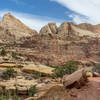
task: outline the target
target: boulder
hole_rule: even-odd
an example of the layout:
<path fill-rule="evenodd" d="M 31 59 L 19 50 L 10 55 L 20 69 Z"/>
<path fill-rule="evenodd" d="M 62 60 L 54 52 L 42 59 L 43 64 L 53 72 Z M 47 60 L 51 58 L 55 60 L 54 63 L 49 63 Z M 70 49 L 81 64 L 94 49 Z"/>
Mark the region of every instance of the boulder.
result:
<path fill-rule="evenodd" d="M 74 87 L 79 88 L 87 83 L 87 79 L 86 72 L 85 73 L 84 69 L 81 69 L 77 71 L 68 76 L 63 78 L 63 83 L 64 87 L 69 88 L 73 88 Z"/>
<path fill-rule="evenodd" d="M 100 77 L 100 74 L 96 72 L 93 72 L 93 76 L 96 77 Z"/>

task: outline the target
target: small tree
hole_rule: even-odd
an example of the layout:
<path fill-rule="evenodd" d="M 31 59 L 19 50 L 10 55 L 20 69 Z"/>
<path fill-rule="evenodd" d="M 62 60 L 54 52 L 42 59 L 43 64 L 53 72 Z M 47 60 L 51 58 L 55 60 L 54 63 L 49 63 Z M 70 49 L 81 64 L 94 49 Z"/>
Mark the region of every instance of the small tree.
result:
<path fill-rule="evenodd" d="M 2 48 L 1 52 L 1 56 L 6 56 L 6 52 L 4 48 Z"/>
<path fill-rule="evenodd" d="M 32 85 L 29 89 L 29 92 L 28 93 L 30 97 L 34 96 L 37 92 L 37 89 L 35 84 L 33 87 Z"/>

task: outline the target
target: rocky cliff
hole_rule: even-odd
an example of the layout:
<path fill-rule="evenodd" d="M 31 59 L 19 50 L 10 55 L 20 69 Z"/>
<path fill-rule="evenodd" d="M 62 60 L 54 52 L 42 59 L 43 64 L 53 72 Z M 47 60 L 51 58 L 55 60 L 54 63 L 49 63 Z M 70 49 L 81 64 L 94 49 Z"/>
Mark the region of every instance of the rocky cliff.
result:
<path fill-rule="evenodd" d="M 77 60 L 81 62 L 99 62 L 100 60 L 100 25 L 92 25 L 84 23 L 82 24 L 77 25 L 73 23 L 69 22 L 63 22 L 58 28 L 56 24 L 57 23 L 50 23 L 42 28 L 41 29 L 39 34 L 38 35 L 36 31 L 29 28 L 20 21 L 10 14 L 9 13 L 5 15 L 4 15 L 3 19 L 0 23 L 0 41 L 1 45 L 2 43 L 7 45 L 9 43 L 13 43 L 17 45 L 11 45 L 12 48 L 16 50 L 17 47 L 17 52 L 21 52 L 26 58 L 26 56 L 29 57 L 32 61 L 37 62 L 39 62 L 45 64 L 52 64 L 56 65 L 63 64 L 70 60 Z"/>
<path fill-rule="evenodd" d="M 37 32 L 36 31 L 31 29 L 25 25 L 19 20 L 13 16 L 9 13 L 7 15 L 6 13 L 3 17 L 2 21 L 0 21 L 0 34 L 1 38 L 0 38 L 2 42 L 10 42 L 8 41 L 13 42 L 14 42 L 15 39 L 15 42 L 19 40 L 24 37 L 29 37 L 37 34 Z"/>

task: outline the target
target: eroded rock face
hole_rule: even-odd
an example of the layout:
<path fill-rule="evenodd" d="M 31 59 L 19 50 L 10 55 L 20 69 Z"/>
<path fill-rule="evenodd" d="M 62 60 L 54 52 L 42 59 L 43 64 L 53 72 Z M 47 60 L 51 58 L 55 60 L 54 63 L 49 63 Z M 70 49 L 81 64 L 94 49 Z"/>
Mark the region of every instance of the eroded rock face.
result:
<path fill-rule="evenodd" d="M 56 23 L 48 23 L 48 25 L 44 26 L 40 31 L 40 35 L 52 35 L 57 33 L 57 28 Z"/>
<path fill-rule="evenodd" d="M 18 95 L 19 94 L 25 95 L 28 94 L 28 91 L 30 87 L 36 85 L 37 84 L 36 80 L 26 80 L 25 77 L 21 76 L 22 77 L 17 77 L 14 79 L 12 79 L 5 81 L 0 82 L 0 88 L 4 89 L 2 88 L 6 89 L 3 91 L 11 91 L 9 92 L 13 93 L 17 91 Z"/>
<path fill-rule="evenodd" d="M 66 22 L 62 23 L 58 28 L 55 23 L 50 23 L 42 28 L 40 31 L 40 34 L 35 35 L 35 31 L 30 29 L 22 23 L 17 19 L 10 14 L 6 14 L 3 18 L 3 19 L 0 23 L 0 43 L 4 43 L 8 45 L 8 43 L 13 43 L 14 45 L 10 45 L 11 47 L 13 46 L 13 49 L 16 49 L 16 51 L 23 51 L 21 52 L 25 57 L 29 57 L 35 62 L 39 62 L 45 64 L 58 65 L 62 65 L 68 61 L 71 60 L 75 60 L 92 62 L 96 62 L 100 61 L 100 39 L 100 35 L 99 31 L 100 29 L 100 25 L 81 24 L 77 25 L 70 22 Z M 15 45 L 17 43 L 20 45 L 16 45 L 16 48 L 14 47 Z M 18 47 L 19 49 L 19 50 L 17 49 Z"/>
<path fill-rule="evenodd" d="M 25 37 L 29 37 L 37 34 L 37 32 L 36 31 L 31 29 L 25 25 L 19 20 L 13 16 L 9 13 L 7 14 L 5 14 L 2 21 L 0 23 L 0 28 L 1 26 L 0 30 L 0 34 L 2 34 L 2 39 L 7 39 L 9 42 L 11 40 L 12 42 L 14 38 L 16 42 L 18 40 L 21 38 Z"/>

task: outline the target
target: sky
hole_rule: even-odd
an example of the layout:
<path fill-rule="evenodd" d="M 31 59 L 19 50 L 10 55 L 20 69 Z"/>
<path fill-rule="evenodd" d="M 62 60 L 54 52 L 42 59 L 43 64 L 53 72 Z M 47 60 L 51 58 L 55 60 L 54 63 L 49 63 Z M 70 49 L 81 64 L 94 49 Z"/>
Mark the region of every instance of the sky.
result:
<path fill-rule="evenodd" d="M 25 24 L 30 27 L 30 28 L 35 29 L 39 32 L 39 31 L 42 27 L 50 22 L 56 22 L 58 26 L 63 22 L 65 21 L 69 21 L 77 24 L 82 23 L 99 24 L 100 24 L 100 0 L 0 0 L 0 20 L 2 19 L 3 15 L 9 12 L 14 16 L 19 19 Z"/>

